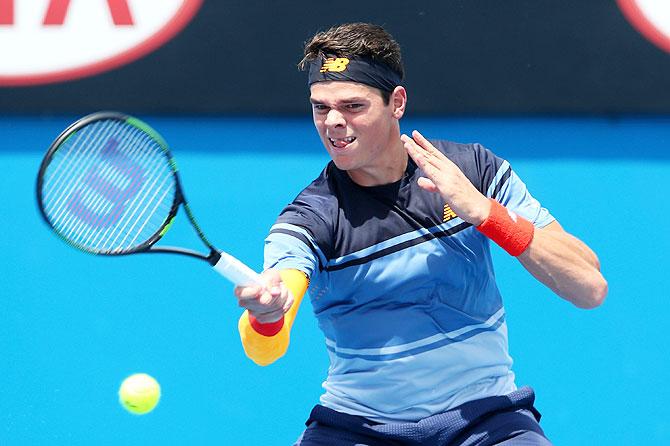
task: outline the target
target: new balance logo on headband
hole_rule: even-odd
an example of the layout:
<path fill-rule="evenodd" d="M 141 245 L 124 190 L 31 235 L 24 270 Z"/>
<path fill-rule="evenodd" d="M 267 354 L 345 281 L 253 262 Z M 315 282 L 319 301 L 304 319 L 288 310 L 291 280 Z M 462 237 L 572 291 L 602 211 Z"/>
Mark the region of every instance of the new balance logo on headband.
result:
<path fill-rule="evenodd" d="M 345 71 L 349 62 L 349 58 L 332 58 L 332 57 L 324 60 L 319 73 L 334 72 L 340 72 Z"/>
<path fill-rule="evenodd" d="M 395 71 L 384 62 L 377 62 L 370 58 L 353 56 L 345 57 L 338 57 L 331 55 L 325 59 L 317 58 L 310 61 L 309 65 L 308 86 L 317 82 L 334 81 L 344 81 L 362 83 L 383 91 L 392 92 L 396 86 L 401 85 L 402 79 L 401 73 Z"/>

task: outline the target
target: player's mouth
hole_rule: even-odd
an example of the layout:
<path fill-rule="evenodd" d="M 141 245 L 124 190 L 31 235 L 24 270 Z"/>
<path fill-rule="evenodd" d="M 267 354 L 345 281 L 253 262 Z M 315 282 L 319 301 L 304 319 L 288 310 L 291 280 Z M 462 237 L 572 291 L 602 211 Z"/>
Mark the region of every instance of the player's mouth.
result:
<path fill-rule="evenodd" d="M 353 137 L 339 138 L 331 138 L 329 137 L 328 139 L 331 145 L 337 149 L 342 149 L 346 148 L 349 144 L 353 143 L 356 139 L 356 137 L 351 136 Z"/>

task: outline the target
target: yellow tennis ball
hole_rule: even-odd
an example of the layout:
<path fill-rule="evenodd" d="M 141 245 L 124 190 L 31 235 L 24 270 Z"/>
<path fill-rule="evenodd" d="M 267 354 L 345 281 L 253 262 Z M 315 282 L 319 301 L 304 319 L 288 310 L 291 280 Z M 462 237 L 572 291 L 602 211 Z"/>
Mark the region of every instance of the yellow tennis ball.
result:
<path fill-rule="evenodd" d="M 160 384 L 152 377 L 143 373 L 138 373 L 127 377 L 122 383 L 119 389 L 119 401 L 124 408 L 133 414 L 142 415 L 152 411 L 156 406 L 160 398 Z"/>

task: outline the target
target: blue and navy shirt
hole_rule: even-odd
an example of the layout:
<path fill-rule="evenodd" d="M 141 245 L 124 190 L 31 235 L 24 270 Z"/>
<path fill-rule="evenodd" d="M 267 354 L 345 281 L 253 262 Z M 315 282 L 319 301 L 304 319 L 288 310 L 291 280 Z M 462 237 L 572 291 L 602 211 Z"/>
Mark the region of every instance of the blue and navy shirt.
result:
<path fill-rule="evenodd" d="M 365 188 L 356 184 L 332 163 L 284 209 L 271 229 L 265 244 L 265 268 L 303 270 L 310 278 L 309 294 L 318 323 L 325 336 L 330 363 L 321 404 L 332 409 L 382 422 L 415 421 L 450 409 L 467 401 L 511 392 L 516 389 L 509 355 L 504 307 L 495 280 L 488 239 L 471 225 L 455 215 L 438 194 L 422 190 L 416 182 L 422 172 L 410 158 L 404 176 L 396 183 Z M 530 194 L 508 163 L 480 145 L 433 141 L 436 147 L 457 165 L 482 194 L 493 198 L 539 227 L 549 224 L 554 218 Z"/>

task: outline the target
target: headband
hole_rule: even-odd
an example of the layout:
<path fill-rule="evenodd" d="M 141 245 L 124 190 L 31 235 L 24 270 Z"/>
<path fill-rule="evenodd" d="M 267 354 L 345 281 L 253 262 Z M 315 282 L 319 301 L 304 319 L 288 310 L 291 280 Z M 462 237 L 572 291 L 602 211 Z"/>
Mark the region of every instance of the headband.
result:
<path fill-rule="evenodd" d="M 349 81 L 362 83 L 381 90 L 389 92 L 393 91 L 396 86 L 401 85 L 402 79 L 401 75 L 393 70 L 388 65 L 366 58 L 329 57 L 322 60 L 319 58 L 310 62 L 308 80 L 308 86 L 317 82 L 330 81 Z"/>

